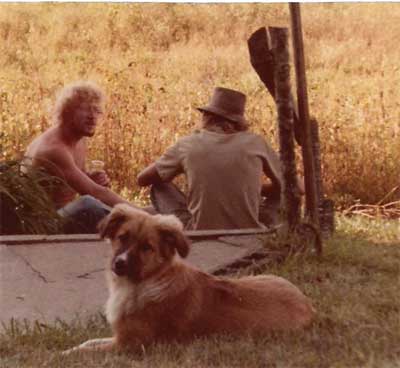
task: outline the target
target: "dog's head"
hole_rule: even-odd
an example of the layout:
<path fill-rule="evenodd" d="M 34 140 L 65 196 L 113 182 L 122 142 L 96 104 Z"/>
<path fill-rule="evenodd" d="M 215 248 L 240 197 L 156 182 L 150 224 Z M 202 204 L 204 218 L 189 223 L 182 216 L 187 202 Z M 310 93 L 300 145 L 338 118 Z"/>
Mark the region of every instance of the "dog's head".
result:
<path fill-rule="evenodd" d="M 113 253 L 111 264 L 112 271 L 118 276 L 123 277 L 127 277 L 135 282 L 139 282 L 155 274 L 164 267 L 170 264 L 176 252 L 182 257 L 186 257 L 189 252 L 189 240 L 184 236 L 182 223 L 173 215 L 158 215 L 152 216 L 147 213 L 124 204 L 120 204 L 115 206 L 111 213 L 99 223 L 98 227 L 101 237 L 110 239 L 112 243 Z"/>

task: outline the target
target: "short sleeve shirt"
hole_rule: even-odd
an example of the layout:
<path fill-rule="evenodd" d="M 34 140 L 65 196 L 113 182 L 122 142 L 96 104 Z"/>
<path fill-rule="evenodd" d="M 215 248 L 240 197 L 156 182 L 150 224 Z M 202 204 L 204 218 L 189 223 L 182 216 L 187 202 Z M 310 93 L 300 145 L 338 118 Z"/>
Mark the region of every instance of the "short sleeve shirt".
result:
<path fill-rule="evenodd" d="M 181 173 L 185 173 L 188 184 L 188 209 L 191 214 L 192 218 L 187 227 L 194 230 L 207 229 L 232 229 L 264 227 L 258 220 L 261 197 L 261 179 L 264 172 L 273 180 L 281 182 L 281 172 L 278 156 L 261 136 L 247 131 L 230 134 L 217 133 L 206 130 L 202 130 L 181 138 L 156 161 L 156 168 L 163 181 L 168 182 Z"/>

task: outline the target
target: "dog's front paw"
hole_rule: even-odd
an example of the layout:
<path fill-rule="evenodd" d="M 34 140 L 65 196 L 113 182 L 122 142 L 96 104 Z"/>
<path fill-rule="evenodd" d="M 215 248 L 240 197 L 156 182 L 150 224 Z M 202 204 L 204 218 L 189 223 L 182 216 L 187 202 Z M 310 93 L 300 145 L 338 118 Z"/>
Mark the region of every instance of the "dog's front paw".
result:
<path fill-rule="evenodd" d="M 70 349 L 66 350 L 61 353 L 63 355 L 68 355 L 74 352 L 79 351 L 89 351 L 104 350 L 112 345 L 114 340 L 113 338 L 98 338 L 100 339 L 95 339 L 89 340 L 81 344 Z"/>
<path fill-rule="evenodd" d="M 61 352 L 61 355 L 65 356 L 69 355 L 73 352 L 78 350 L 79 348 L 79 346 L 77 346 L 70 349 L 66 350 L 65 350 Z"/>

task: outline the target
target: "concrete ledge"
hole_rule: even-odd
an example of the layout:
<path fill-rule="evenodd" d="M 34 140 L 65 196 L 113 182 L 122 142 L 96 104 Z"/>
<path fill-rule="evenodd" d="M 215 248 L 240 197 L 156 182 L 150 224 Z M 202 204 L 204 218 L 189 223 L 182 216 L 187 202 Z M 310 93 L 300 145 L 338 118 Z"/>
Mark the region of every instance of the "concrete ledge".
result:
<path fill-rule="evenodd" d="M 46 235 L 4 237 L 0 240 L 13 244 L 0 244 L 0 329 L 12 319 L 49 322 L 59 319 L 69 321 L 78 314 L 82 317 L 89 316 L 102 311 L 108 295 L 105 278 L 105 270 L 110 262 L 110 244 L 104 241 L 99 241 L 98 235 L 77 234 L 79 235 L 70 235 L 44 236 Z M 268 231 L 263 229 L 248 230 L 189 232 L 192 242 L 191 251 L 185 261 L 205 272 L 223 275 L 232 272 L 237 272 L 239 268 L 251 266 L 268 258 L 272 259 L 275 255 L 265 249 L 269 236 Z M 193 237 L 214 236 L 218 239 L 197 240 Z"/>
<path fill-rule="evenodd" d="M 98 234 L 72 234 L 70 235 L 10 235 L 0 236 L 0 244 L 12 245 L 37 244 L 71 243 L 84 242 L 97 242 L 101 240 Z M 266 234 L 274 232 L 277 228 L 252 228 L 254 229 L 216 230 L 207 230 L 185 231 L 186 236 L 193 240 L 211 239 L 215 239 L 221 236 L 232 236 L 249 235 Z"/>

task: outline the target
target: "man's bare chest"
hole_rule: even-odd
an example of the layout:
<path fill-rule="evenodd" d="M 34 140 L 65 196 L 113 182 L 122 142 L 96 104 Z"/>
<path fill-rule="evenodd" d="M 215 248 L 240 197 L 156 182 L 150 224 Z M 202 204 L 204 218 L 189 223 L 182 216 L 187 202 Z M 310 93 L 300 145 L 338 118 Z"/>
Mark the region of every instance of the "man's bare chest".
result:
<path fill-rule="evenodd" d="M 86 147 L 82 145 L 77 147 L 71 152 L 73 159 L 75 163 L 78 168 L 84 171 L 85 170 L 86 154 Z"/>

